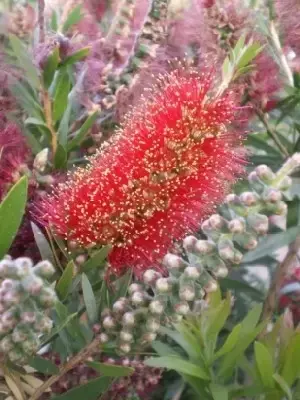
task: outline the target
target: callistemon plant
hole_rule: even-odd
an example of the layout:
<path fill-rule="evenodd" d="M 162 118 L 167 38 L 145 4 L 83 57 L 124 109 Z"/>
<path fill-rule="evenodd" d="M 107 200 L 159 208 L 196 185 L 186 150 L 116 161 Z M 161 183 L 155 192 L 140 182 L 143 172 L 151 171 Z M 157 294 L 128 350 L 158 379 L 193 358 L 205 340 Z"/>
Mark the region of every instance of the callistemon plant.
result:
<path fill-rule="evenodd" d="M 112 143 L 104 147 L 91 159 L 88 167 L 78 169 L 47 198 L 42 209 L 42 218 L 59 234 L 83 247 L 100 246 L 110 244 L 113 248 L 109 258 L 113 271 L 118 272 L 125 267 L 134 268 L 135 272 L 159 265 L 163 257 L 174 241 L 181 239 L 187 233 L 196 230 L 204 216 L 212 212 L 216 204 L 220 203 L 236 178 L 243 170 L 243 154 L 240 149 L 241 133 L 235 130 L 232 123 L 237 122 L 239 112 L 230 93 L 217 94 L 215 78 L 212 73 L 201 73 L 193 69 L 180 68 L 161 78 L 150 94 L 127 116 L 122 128 L 116 133 Z"/>

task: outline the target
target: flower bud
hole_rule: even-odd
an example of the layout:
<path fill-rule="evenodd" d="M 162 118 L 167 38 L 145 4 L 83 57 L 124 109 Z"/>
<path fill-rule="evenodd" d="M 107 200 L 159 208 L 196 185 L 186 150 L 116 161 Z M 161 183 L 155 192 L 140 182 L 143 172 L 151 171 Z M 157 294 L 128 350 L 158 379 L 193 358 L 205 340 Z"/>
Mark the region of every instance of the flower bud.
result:
<path fill-rule="evenodd" d="M 135 316 L 133 312 L 126 312 L 123 316 L 122 320 L 122 324 L 125 326 L 129 327 L 134 326 L 135 322 Z"/>
<path fill-rule="evenodd" d="M 282 200 L 282 193 L 278 190 L 272 188 L 267 190 L 266 191 L 263 195 L 263 199 L 267 202 L 276 203 Z"/>
<path fill-rule="evenodd" d="M 225 278 L 228 274 L 228 270 L 225 266 L 223 267 L 222 267 L 214 271 L 214 275 L 218 278 Z"/>
<path fill-rule="evenodd" d="M 19 303 L 21 298 L 19 293 L 18 293 L 14 291 L 8 291 L 3 297 L 3 302 L 4 302 L 6 306 L 10 306 L 15 305 Z"/>
<path fill-rule="evenodd" d="M 247 221 L 250 226 L 257 234 L 262 235 L 266 234 L 268 232 L 269 228 L 269 220 L 267 216 L 262 214 L 254 213 L 256 214 L 251 214 L 247 217 Z"/>
<path fill-rule="evenodd" d="M 179 298 L 184 301 L 191 301 L 195 299 L 195 290 L 193 286 L 189 285 L 184 285 L 186 286 L 181 287 L 179 293 Z"/>
<path fill-rule="evenodd" d="M 183 315 L 183 316 L 187 315 L 190 311 L 190 309 L 189 304 L 185 301 L 181 301 L 183 302 L 178 303 L 174 306 L 175 312 L 179 314 L 179 315 Z"/>
<path fill-rule="evenodd" d="M 125 297 L 121 297 L 123 298 L 120 298 L 114 303 L 112 308 L 115 313 L 122 313 L 126 310 L 128 302 L 128 301 Z M 138 293 L 137 291 L 136 293 Z"/>
<path fill-rule="evenodd" d="M 11 278 L 15 279 L 18 278 L 18 269 L 16 265 L 15 265 L 13 261 L 6 259 L 2 259 L 4 260 L 0 261 L 0 278 Z"/>
<path fill-rule="evenodd" d="M 32 262 L 29 258 L 23 257 L 19 258 L 18 257 L 15 261 L 14 259 L 14 263 L 17 267 L 18 271 L 17 273 L 19 278 L 21 279 L 24 277 L 25 277 L 32 272 L 33 263 Z"/>
<path fill-rule="evenodd" d="M 207 284 L 204 289 L 207 293 L 215 292 L 218 288 L 218 284 L 214 280 L 210 280 Z"/>
<path fill-rule="evenodd" d="M 215 230 L 220 230 L 227 225 L 225 219 L 218 214 L 214 214 L 210 216 L 209 221 L 211 227 Z"/>
<path fill-rule="evenodd" d="M 158 293 L 163 294 L 169 292 L 171 290 L 172 286 L 170 283 L 168 278 L 159 278 L 156 282 L 155 288 Z"/>
<path fill-rule="evenodd" d="M 149 318 L 146 322 L 146 330 L 150 332 L 157 332 L 160 328 L 160 322 L 154 318 Z"/>
<path fill-rule="evenodd" d="M 25 341 L 27 337 L 26 333 L 22 330 L 17 328 L 15 328 L 12 334 L 12 339 L 14 343 L 18 343 L 23 342 Z"/>
<path fill-rule="evenodd" d="M 239 197 L 241 202 L 246 206 L 250 207 L 256 205 L 259 199 L 258 195 L 254 192 L 243 192 Z"/>
<path fill-rule="evenodd" d="M 46 260 L 44 260 L 40 262 L 33 267 L 33 270 L 36 275 L 46 279 L 50 278 L 54 275 L 55 271 L 55 269 L 52 264 L 48 261 Z"/>
<path fill-rule="evenodd" d="M 146 333 L 142 336 L 141 341 L 143 343 L 151 343 L 156 340 L 157 334 L 152 332 L 148 332 Z"/>
<path fill-rule="evenodd" d="M 238 218 L 234 218 L 228 223 L 228 227 L 231 233 L 241 233 L 245 231 L 245 224 L 246 226 L 244 219 Z"/>
<path fill-rule="evenodd" d="M 194 247 L 197 241 L 197 238 L 193 236 L 188 236 L 184 238 L 183 242 L 183 246 L 185 250 L 189 252 L 193 252 L 194 251 Z"/>
<path fill-rule="evenodd" d="M 200 255 L 206 255 L 212 253 L 215 249 L 215 244 L 206 240 L 197 240 L 194 250 L 195 254 Z"/>
<path fill-rule="evenodd" d="M 109 340 L 109 336 L 105 333 L 101 333 L 99 336 L 100 342 L 103 344 L 107 343 Z"/>
<path fill-rule="evenodd" d="M 49 308 L 53 306 L 55 303 L 57 299 L 56 295 L 54 291 L 51 287 L 43 287 L 40 294 L 39 299 L 40 304 L 45 307 Z"/>
<path fill-rule="evenodd" d="M 154 284 L 157 280 L 157 279 L 161 278 L 161 274 L 158 272 L 152 269 L 150 269 L 146 271 L 145 272 L 143 275 L 143 280 L 145 284 L 150 285 Z"/>
<path fill-rule="evenodd" d="M 167 253 L 164 258 L 163 260 L 163 264 L 165 265 L 167 269 L 171 271 L 174 270 L 178 270 L 185 266 L 186 264 L 184 260 L 180 257 L 176 255 L 169 253 Z"/>
<path fill-rule="evenodd" d="M 116 324 L 114 319 L 110 316 L 106 316 L 103 321 L 103 327 L 107 330 L 111 330 L 115 328 Z"/>
<path fill-rule="evenodd" d="M 200 276 L 199 268 L 191 266 L 189 266 L 185 268 L 184 272 L 184 276 L 192 280 L 197 280 Z"/>
<path fill-rule="evenodd" d="M 35 158 L 33 164 L 34 169 L 35 169 L 40 172 L 43 172 L 45 169 L 48 161 L 49 153 L 49 149 L 47 148 L 45 148 L 38 153 Z"/>
<path fill-rule="evenodd" d="M 218 251 L 220 256 L 223 260 L 227 260 L 231 261 L 234 257 L 234 246 L 233 242 L 229 239 L 223 239 L 219 241 L 218 246 Z"/>
<path fill-rule="evenodd" d="M 247 232 L 243 232 L 245 233 L 237 235 L 235 237 L 236 242 L 242 247 L 247 250 L 252 250 L 257 247 L 258 242 L 255 236 Z"/>
<path fill-rule="evenodd" d="M 120 338 L 122 342 L 127 342 L 129 343 L 133 341 L 133 334 L 127 331 L 121 331 L 120 334 Z"/>
<path fill-rule="evenodd" d="M 131 346 L 127 343 L 121 343 L 119 346 L 119 351 L 120 349 L 121 353 L 128 354 L 131 350 Z"/>
<path fill-rule="evenodd" d="M 134 292 L 143 291 L 143 286 L 139 284 L 135 283 L 133 283 L 129 286 L 128 291 L 128 292 L 130 295 L 134 293 Z"/>
<path fill-rule="evenodd" d="M 257 167 L 256 166 L 255 172 L 256 172 L 258 177 L 264 182 L 266 183 L 270 183 L 275 179 L 275 175 L 270 168 L 266 165 L 261 165 Z"/>
<path fill-rule="evenodd" d="M 142 306 L 145 302 L 145 297 L 143 293 L 144 292 L 136 292 L 132 294 L 131 299 L 131 303 L 135 306 Z"/>
<path fill-rule="evenodd" d="M 15 345 L 12 340 L 10 335 L 6 335 L 0 342 L 0 351 L 7 353 L 12 350 L 15 346 Z"/>
<path fill-rule="evenodd" d="M 25 291 L 26 291 L 32 295 L 39 295 L 43 287 L 43 280 L 40 278 L 35 276 L 35 275 L 32 274 L 22 279 L 22 285 Z"/>
<path fill-rule="evenodd" d="M 149 309 L 152 314 L 157 314 L 159 315 L 163 313 L 164 311 L 164 305 L 161 301 L 157 300 L 154 300 L 150 303 L 149 308 Z"/>

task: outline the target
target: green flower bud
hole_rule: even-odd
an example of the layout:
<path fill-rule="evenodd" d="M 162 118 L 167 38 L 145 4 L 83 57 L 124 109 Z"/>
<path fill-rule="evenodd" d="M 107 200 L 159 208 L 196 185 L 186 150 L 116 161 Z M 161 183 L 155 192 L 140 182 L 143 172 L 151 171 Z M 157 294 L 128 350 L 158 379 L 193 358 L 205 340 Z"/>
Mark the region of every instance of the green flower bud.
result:
<path fill-rule="evenodd" d="M 204 255 L 211 254 L 215 249 L 215 244 L 212 242 L 205 240 L 197 240 L 196 244 L 195 245 L 194 253 L 198 255 Z"/>
<path fill-rule="evenodd" d="M 161 279 L 161 274 L 158 272 L 152 269 L 148 269 L 150 270 L 145 271 L 143 275 L 143 280 L 145 284 L 150 285 L 154 284 L 160 277 Z"/>
<path fill-rule="evenodd" d="M 259 199 L 258 195 L 254 192 L 243 192 L 239 197 L 241 202 L 246 206 L 249 207 L 256 205 L 258 203 Z"/>
<path fill-rule="evenodd" d="M 228 227 L 231 233 L 240 233 L 244 232 L 246 227 L 245 220 L 242 218 L 236 218 L 234 219 L 233 219 L 228 223 Z"/>
<path fill-rule="evenodd" d="M 189 252 L 193 252 L 194 251 L 194 247 L 197 241 L 197 238 L 193 236 L 187 236 L 183 241 L 183 246 L 185 250 Z"/>
<path fill-rule="evenodd" d="M 119 348 L 120 352 L 124 354 L 128 354 L 131 350 L 131 348 L 130 344 L 126 343 L 120 343 Z"/>
<path fill-rule="evenodd" d="M 35 265 L 34 269 L 33 267 L 33 272 L 38 276 L 48 279 L 52 277 L 53 276 L 55 272 L 55 268 L 53 266 L 49 261 L 45 260 L 44 260 Z"/>
<path fill-rule="evenodd" d="M 189 304 L 185 301 L 183 301 L 176 304 L 175 303 L 174 309 L 176 313 L 183 316 L 187 315 L 190 311 L 190 309 Z"/>
<path fill-rule="evenodd" d="M 239 234 L 234 237 L 235 241 L 242 247 L 247 250 L 252 250 L 257 247 L 258 242 L 255 236 L 247 232 L 242 233 L 244 234 Z"/>
<path fill-rule="evenodd" d="M 157 319 L 153 318 L 149 318 L 146 322 L 146 330 L 150 332 L 157 332 L 160 328 L 160 323 Z"/>
<path fill-rule="evenodd" d="M 150 303 L 149 308 L 149 309 L 152 314 L 155 314 L 159 315 L 163 313 L 164 311 L 164 305 L 161 301 L 157 300 L 154 300 Z"/>
<path fill-rule="evenodd" d="M 184 276 L 189 279 L 193 280 L 197 280 L 200 277 L 201 273 L 199 272 L 199 268 L 191 266 L 189 266 L 185 268 L 184 272 Z"/>
<path fill-rule="evenodd" d="M 133 312 L 127 312 L 123 315 L 122 320 L 122 322 L 123 326 L 130 327 L 134 326 L 135 324 L 135 316 Z"/>
<path fill-rule="evenodd" d="M 269 220 L 267 216 L 262 214 L 254 213 L 256 214 L 251 214 L 247 217 L 247 221 L 250 226 L 257 234 L 262 235 L 266 234 L 268 232 L 269 228 Z"/>
<path fill-rule="evenodd" d="M 156 282 L 155 287 L 157 292 L 161 294 L 168 293 L 172 288 L 172 286 L 168 278 L 159 278 Z"/>
<path fill-rule="evenodd" d="M 120 333 L 120 338 L 122 342 L 130 343 L 133 341 L 133 337 L 134 338 L 132 333 L 131 332 L 125 331 L 122 330 Z"/>
<path fill-rule="evenodd" d="M 25 291 L 32 295 L 39 295 L 44 285 L 43 281 L 41 278 L 34 276 L 36 275 L 31 274 L 22 279 L 22 285 Z"/>
<path fill-rule="evenodd" d="M 115 320 L 110 316 L 108 316 L 104 318 L 103 323 L 103 327 L 107 330 L 109 331 L 114 329 L 116 326 Z"/>
<path fill-rule="evenodd" d="M 266 190 L 263 195 L 263 200 L 265 200 L 267 202 L 276 203 L 282 200 L 282 194 L 279 190 L 271 188 L 270 188 Z"/>
<path fill-rule="evenodd" d="M 255 171 L 258 177 L 265 183 L 269 184 L 275 179 L 275 175 L 270 168 L 266 165 L 261 165 L 257 167 L 256 167 Z"/>

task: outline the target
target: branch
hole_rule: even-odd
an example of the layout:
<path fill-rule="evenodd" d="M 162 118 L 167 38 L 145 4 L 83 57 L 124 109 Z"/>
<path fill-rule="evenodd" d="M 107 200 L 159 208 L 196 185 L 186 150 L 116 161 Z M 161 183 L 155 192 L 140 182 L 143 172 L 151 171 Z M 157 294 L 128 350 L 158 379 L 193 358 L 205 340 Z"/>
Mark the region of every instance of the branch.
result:
<path fill-rule="evenodd" d="M 277 135 L 276 131 L 273 128 L 269 123 L 265 113 L 264 113 L 257 107 L 255 107 L 255 111 L 258 117 L 261 121 L 265 127 L 268 134 L 273 140 L 276 144 L 278 148 L 279 148 L 281 152 L 285 157 L 289 157 L 290 155 L 288 151 L 285 147 L 281 142 Z"/>
<path fill-rule="evenodd" d="M 279 265 L 276 271 L 271 285 L 266 299 L 264 303 L 263 311 L 262 316 L 262 320 L 270 320 L 276 309 L 277 301 L 277 295 L 280 289 L 283 280 L 293 262 L 297 258 L 297 254 L 300 248 L 300 236 L 298 236 L 294 242 L 290 246 L 287 254 L 283 261 Z"/>
<path fill-rule="evenodd" d="M 52 376 L 40 386 L 37 389 L 29 399 L 30 400 L 38 400 L 42 394 L 56 382 L 64 375 L 71 370 L 80 363 L 85 361 L 94 351 L 100 344 L 100 339 L 98 335 L 87 347 L 83 349 L 76 355 L 60 368 L 59 374 Z"/>
<path fill-rule="evenodd" d="M 38 0 L 38 18 L 39 36 L 39 41 L 40 43 L 44 43 L 45 41 L 45 19 L 44 15 L 45 7 L 45 0 Z"/>

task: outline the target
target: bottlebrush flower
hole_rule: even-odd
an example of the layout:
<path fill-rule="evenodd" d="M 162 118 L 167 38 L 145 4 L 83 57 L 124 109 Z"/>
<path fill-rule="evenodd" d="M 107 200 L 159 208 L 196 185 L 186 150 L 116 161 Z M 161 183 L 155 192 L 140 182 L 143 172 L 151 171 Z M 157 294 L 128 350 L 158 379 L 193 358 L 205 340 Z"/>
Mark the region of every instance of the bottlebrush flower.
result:
<path fill-rule="evenodd" d="M 30 153 L 24 138 L 21 133 L 19 127 L 15 124 L 7 121 L 3 115 L 0 115 L 0 200 L 15 182 L 19 179 L 26 168 L 27 161 Z"/>
<path fill-rule="evenodd" d="M 111 244 L 113 249 L 110 255 L 110 261 L 114 272 L 119 272 L 124 267 L 133 267 L 136 273 L 142 271 L 154 265 L 158 266 L 163 256 L 174 241 L 183 238 L 186 233 L 198 229 L 201 220 L 221 201 L 238 174 L 242 171 L 242 155 L 238 150 L 242 136 L 230 127 L 236 117 L 237 109 L 229 94 L 217 99 L 213 92 L 213 74 L 197 73 L 195 69 L 188 72 L 176 70 L 162 78 L 149 96 L 125 118 L 124 124 L 111 145 L 101 150 L 92 158 L 89 167 L 78 169 L 44 201 L 41 211 L 41 218 L 52 226 L 58 234 L 83 246 Z"/>
<path fill-rule="evenodd" d="M 298 325 L 300 321 L 300 309 L 299 305 L 300 293 L 300 267 L 296 267 L 293 271 L 291 275 L 286 278 L 281 286 L 279 294 L 279 308 L 282 310 L 287 308 L 291 311 L 295 325 Z"/>
<path fill-rule="evenodd" d="M 278 19 L 283 35 L 283 42 L 285 46 L 289 47 L 295 51 L 298 57 L 300 52 L 300 3 L 296 0 L 275 0 L 275 7 Z"/>

